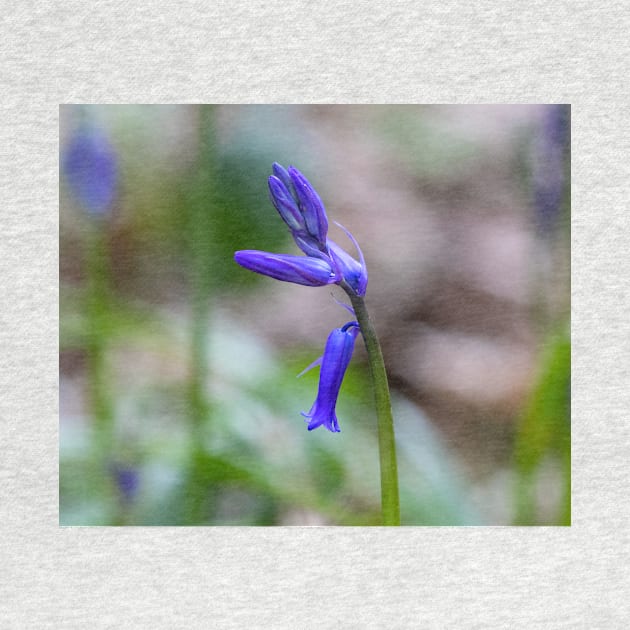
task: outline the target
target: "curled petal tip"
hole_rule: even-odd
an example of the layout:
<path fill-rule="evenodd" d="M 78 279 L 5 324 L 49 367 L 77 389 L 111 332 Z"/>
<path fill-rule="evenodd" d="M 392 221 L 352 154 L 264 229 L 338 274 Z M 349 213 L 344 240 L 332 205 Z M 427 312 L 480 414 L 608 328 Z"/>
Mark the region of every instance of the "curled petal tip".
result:
<path fill-rule="evenodd" d="M 339 223 L 335 221 L 334 223 L 346 234 L 355 247 L 359 255 L 359 261 L 357 261 L 340 247 L 331 241 L 329 243 L 332 249 L 334 248 L 337 259 L 341 262 L 344 267 L 344 277 L 346 280 L 359 296 L 364 296 L 366 292 L 368 281 L 368 274 L 363 253 L 358 243 L 349 230 Z"/>

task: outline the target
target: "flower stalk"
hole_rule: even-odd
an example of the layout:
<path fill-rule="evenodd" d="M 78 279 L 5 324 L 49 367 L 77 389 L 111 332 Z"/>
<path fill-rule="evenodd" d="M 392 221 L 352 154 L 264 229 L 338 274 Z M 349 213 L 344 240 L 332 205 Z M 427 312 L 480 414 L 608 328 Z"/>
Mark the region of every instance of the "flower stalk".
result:
<path fill-rule="evenodd" d="M 365 343 L 373 386 L 376 413 L 377 417 L 381 486 L 381 502 L 383 525 L 390 526 L 400 525 L 400 509 L 396 450 L 392 409 L 388 381 L 383 356 L 378 338 L 369 316 L 363 297 L 359 296 L 345 283 L 341 283 L 341 287 L 345 290 L 351 301 Z"/>
<path fill-rule="evenodd" d="M 323 355 L 304 371 L 320 364 L 320 377 L 317 397 L 309 412 L 301 412 L 307 421 L 309 431 L 322 426 L 332 433 L 341 432 L 335 409 L 341 385 L 353 351 L 356 336 L 360 329 L 366 345 L 374 389 L 378 429 L 382 506 L 382 520 L 384 525 L 400 525 L 399 493 L 394 430 L 390 396 L 384 361 L 376 333 L 368 315 L 364 300 L 368 282 L 368 273 L 363 254 L 356 240 L 348 230 L 336 222 L 358 251 L 358 260 L 328 238 L 328 219 L 321 198 L 301 172 L 291 166 L 287 169 L 274 162 L 273 173 L 268 180 L 271 201 L 290 231 L 296 244 L 305 256 L 272 253 L 255 250 L 242 250 L 234 253 L 235 262 L 246 269 L 278 280 L 314 287 L 337 284 L 349 295 L 353 308 L 343 304 L 357 319 L 333 330 L 328 338 Z"/>
<path fill-rule="evenodd" d="M 88 335 L 86 342 L 87 368 L 87 379 L 96 435 L 95 443 L 99 451 L 100 458 L 104 465 L 113 451 L 114 416 L 113 402 L 111 398 L 110 376 L 107 355 L 110 339 L 110 331 L 109 314 L 110 310 L 109 295 L 110 285 L 109 270 L 103 226 L 100 221 L 98 225 L 89 225 L 88 268 L 88 283 L 86 295 L 86 311 Z"/>
<path fill-rule="evenodd" d="M 186 234 L 190 288 L 191 315 L 189 335 L 190 351 L 190 372 L 187 391 L 188 405 L 190 449 L 186 495 L 185 522 L 189 524 L 201 524 L 209 518 L 212 507 L 208 500 L 209 492 L 206 469 L 207 463 L 204 444 L 211 424 L 212 403 L 207 388 L 211 359 L 208 352 L 209 327 L 212 315 L 211 301 L 213 286 L 211 270 L 212 241 L 209 237 L 213 232 L 216 173 L 214 111 L 211 106 L 201 106 L 198 111 L 198 129 L 200 148 L 198 171 L 186 192 L 187 211 Z"/>

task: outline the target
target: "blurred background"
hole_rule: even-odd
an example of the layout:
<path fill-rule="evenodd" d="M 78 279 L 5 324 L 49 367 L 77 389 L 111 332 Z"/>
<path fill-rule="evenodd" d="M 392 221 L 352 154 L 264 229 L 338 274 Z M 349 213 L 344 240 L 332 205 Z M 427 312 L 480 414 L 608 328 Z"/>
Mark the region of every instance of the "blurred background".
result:
<path fill-rule="evenodd" d="M 564 105 L 296 106 L 61 106 L 60 111 L 60 524 L 65 525 L 372 525 L 380 523 L 380 493 L 375 416 L 364 348 L 359 339 L 336 407 L 342 432 L 308 431 L 299 411 L 308 411 L 317 393 L 318 369 L 296 379 L 296 375 L 322 353 L 328 332 L 348 321 L 348 315 L 334 300 L 346 298 L 338 287 L 311 288 L 279 282 L 244 270 L 232 261 L 235 249 L 254 249 L 299 254 L 267 195 L 267 179 L 274 161 L 299 167 L 323 199 L 331 222 L 331 238 L 353 250 L 333 219 L 351 230 L 364 251 L 370 278 L 366 300 L 382 344 L 392 390 L 399 462 L 402 522 L 406 525 L 570 525 L 570 108 Z"/>

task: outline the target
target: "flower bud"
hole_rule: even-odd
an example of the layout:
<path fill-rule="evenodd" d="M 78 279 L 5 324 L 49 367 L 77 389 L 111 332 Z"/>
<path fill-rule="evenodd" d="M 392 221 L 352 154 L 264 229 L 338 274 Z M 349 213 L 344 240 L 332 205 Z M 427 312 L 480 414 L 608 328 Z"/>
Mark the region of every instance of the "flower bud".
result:
<path fill-rule="evenodd" d="M 235 253 L 234 258 L 237 263 L 246 269 L 283 281 L 290 282 L 306 286 L 322 286 L 336 282 L 338 278 L 331 266 L 326 260 L 318 258 L 277 254 L 256 250 L 242 250 Z"/>
<path fill-rule="evenodd" d="M 274 206 L 284 221 L 292 231 L 304 231 L 306 228 L 304 219 L 295 200 L 283 182 L 277 176 L 270 176 L 268 180 L 268 185 L 270 194 L 270 198 Z"/>
<path fill-rule="evenodd" d="M 93 215 L 101 215 L 110 210 L 116 191 L 118 171 L 116 153 L 103 133 L 91 126 L 85 126 L 74 135 L 64 153 L 62 160 L 62 168 L 72 192 L 77 200 L 87 212 Z"/>
<path fill-rule="evenodd" d="M 307 232 L 312 236 L 317 239 L 321 246 L 325 246 L 328 227 L 328 221 L 323 203 L 318 195 L 308 181 L 299 170 L 292 166 L 288 168 L 288 173 L 293 183 L 294 188 L 305 223 Z"/>

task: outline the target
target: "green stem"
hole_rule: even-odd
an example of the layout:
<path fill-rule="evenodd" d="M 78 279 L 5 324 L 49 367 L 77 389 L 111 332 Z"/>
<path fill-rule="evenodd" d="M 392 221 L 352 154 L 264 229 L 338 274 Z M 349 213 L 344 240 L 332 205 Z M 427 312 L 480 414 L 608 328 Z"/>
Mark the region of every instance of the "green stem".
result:
<path fill-rule="evenodd" d="M 381 502 L 383 525 L 393 526 L 400 525 L 400 512 L 397 465 L 393 419 L 388 381 L 383 357 L 377 335 L 371 321 L 363 298 L 356 295 L 352 289 L 344 282 L 341 286 L 349 296 L 366 346 L 373 386 L 378 427 L 378 434 L 381 481 Z"/>
<path fill-rule="evenodd" d="M 191 292 L 190 377 L 188 393 L 191 443 L 190 477 L 188 491 L 187 521 L 192 524 L 204 523 L 209 516 L 208 498 L 209 494 L 203 445 L 211 409 L 211 403 L 207 391 L 207 384 L 209 375 L 208 335 L 211 312 L 210 297 L 212 290 L 211 259 L 212 255 L 213 209 L 216 170 L 214 116 L 214 108 L 202 105 L 198 110 L 200 151 L 196 174 L 187 193 L 188 198 L 187 245 L 189 249 L 189 263 Z"/>
<path fill-rule="evenodd" d="M 110 394 L 109 372 L 107 362 L 107 352 L 110 336 L 109 313 L 109 271 L 103 225 L 99 223 L 90 226 L 87 268 L 88 281 L 86 311 L 88 326 L 88 334 L 86 344 L 87 366 L 87 379 L 91 406 L 94 420 L 95 439 L 100 461 L 105 462 L 113 447 L 113 406 Z"/>
<path fill-rule="evenodd" d="M 94 473 L 98 484 L 103 483 L 104 491 L 114 496 L 120 494 L 110 472 L 110 467 L 113 463 L 115 451 L 114 403 L 112 393 L 111 373 L 108 358 L 112 337 L 111 315 L 112 303 L 110 292 L 111 288 L 111 277 L 108 257 L 106 223 L 99 217 L 95 217 L 90 221 L 87 244 L 87 285 L 85 309 L 87 324 L 86 353 L 86 376 L 89 399 L 93 421 L 94 436 L 92 443 L 94 462 L 96 466 Z M 109 525 L 121 525 L 127 523 L 129 509 L 119 501 L 110 516 Z"/>

